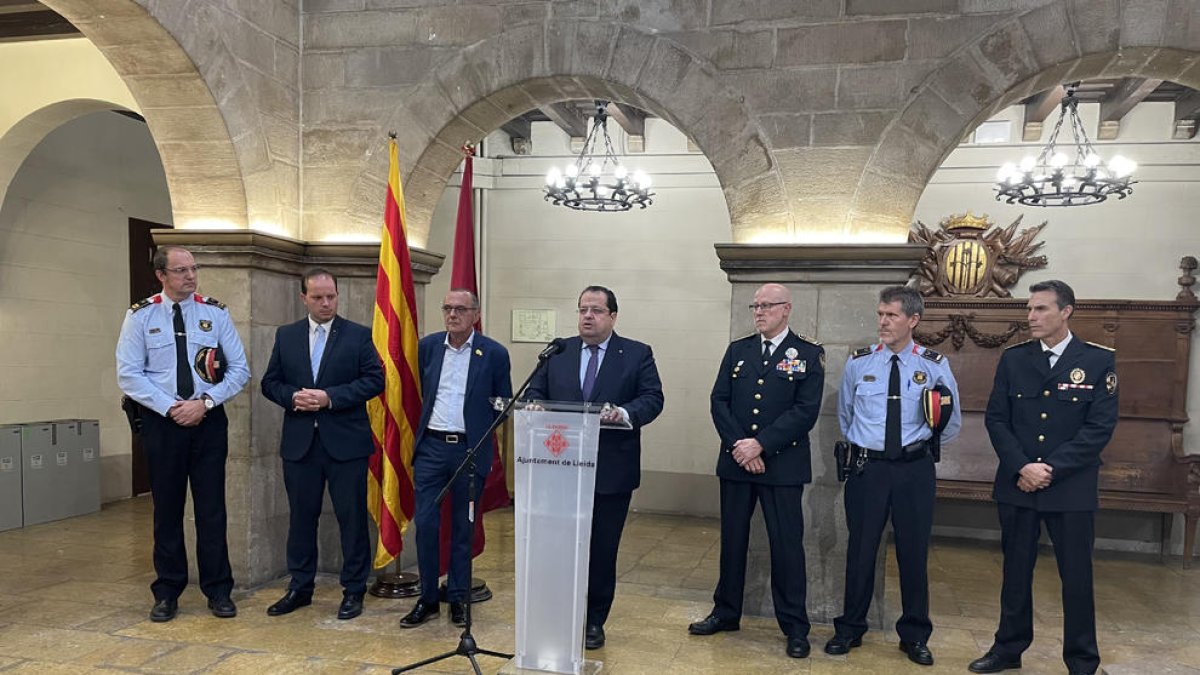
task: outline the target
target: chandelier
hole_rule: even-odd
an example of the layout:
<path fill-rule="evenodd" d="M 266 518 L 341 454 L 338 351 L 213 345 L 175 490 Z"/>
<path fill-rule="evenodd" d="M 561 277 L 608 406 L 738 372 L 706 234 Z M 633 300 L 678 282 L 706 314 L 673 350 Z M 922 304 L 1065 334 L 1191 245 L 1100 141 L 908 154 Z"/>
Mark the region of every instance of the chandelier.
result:
<path fill-rule="evenodd" d="M 595 120 L 577 159 L 562 170 L 554 166 L 546 176 L 545 199 L 553 204 L 583 211 L 614 212 L 627 211 L 634 206 L 645 208 L 651 204 L 654 193 L 650 192 L 651 178 L 641 170 L 630 173 L 617 159 L 607 128 L 607 101 L 597 101 Z M 601 137 L 603 141 L 602 154 L 597 154 L 597 145 Z"/>
<path fill-rule="evenodd" d="M 1094 149 L 1084 130 L 1078 114 L 1078 100 L 1075 95 L 1080 82 L 1067 85 L 1066 94 L 1061 103 L 1060 116 L 1046 145 L 1037 157 L 1025 156 L 1019 164 L 1007 163 L 999 169 L 996 198 L 1010 204 L 1017 202 L 1026 206 L 1072 206 L 1098 204 L 1113 195 L 1122 200 L 1132 192 L 1132 174 L 1137 167 L 1136 163 L 1117 154 L 1105 166 Z M 1058 148 L 1058 138 L 1065 121 L 1069 125 L 1073 138 L 1073 147 L 1065 149 Z"/>

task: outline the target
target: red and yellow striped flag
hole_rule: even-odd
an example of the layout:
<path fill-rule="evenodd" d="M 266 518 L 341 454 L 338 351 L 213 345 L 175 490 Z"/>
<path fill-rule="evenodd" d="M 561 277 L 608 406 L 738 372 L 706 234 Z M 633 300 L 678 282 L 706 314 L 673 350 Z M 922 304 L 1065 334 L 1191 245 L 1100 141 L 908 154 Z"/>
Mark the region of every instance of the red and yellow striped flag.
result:
<path fill-rule="evenodd" d="M 416 302 L 406 232 L 403 194 L 400 179 L 397 143 L 393 138 L 389 142 L 390 165 L 377 282 L 373 329 L 373 341 L 384 367 L 386 384 L 383 394 L 368 402 L 368 412 L 376 449 L 370 460 L 368 508 L 379 529 L 379 542 L 374 563 L 375 568 L 385 567 L 400 554 L 403 534 L 414 512 L 414 493 L 412 481 L 412 465 L 415 435 L 422 409 L 418 361 L 418 336 Z"/>

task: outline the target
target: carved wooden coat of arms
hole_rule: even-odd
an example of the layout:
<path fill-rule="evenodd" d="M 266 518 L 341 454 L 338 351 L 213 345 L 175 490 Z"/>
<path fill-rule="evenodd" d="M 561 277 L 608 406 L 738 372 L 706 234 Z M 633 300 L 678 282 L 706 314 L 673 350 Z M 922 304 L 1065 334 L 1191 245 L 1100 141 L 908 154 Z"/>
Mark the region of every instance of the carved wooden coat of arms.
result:
<path fill-rule="evenodd" d="M 1034 255 L 1044 244 L 1034 240 L 1047 223 L 1016 232 L 1022 217 L 1006 227 L 995 226 L 986 216 L 976 217 L 968 213 L 961 215 L 952 215 L 940 221 L 940 230 L 935 230 L 918 221 L 916 228 L 909 233 L 909 242 L 925 244 L 929 249 L 927 255 L 914 275 L 922 295 L 945 297 L 1011 297 L 1010 289 L 1025 270 L 1046 267 L 1047 261 L 1045 255 Z"/>

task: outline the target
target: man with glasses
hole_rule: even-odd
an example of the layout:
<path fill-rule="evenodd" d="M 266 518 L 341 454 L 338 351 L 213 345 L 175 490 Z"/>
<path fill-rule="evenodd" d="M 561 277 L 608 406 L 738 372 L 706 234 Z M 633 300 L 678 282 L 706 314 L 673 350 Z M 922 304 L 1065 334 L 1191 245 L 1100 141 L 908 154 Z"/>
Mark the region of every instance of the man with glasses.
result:
<path fill-rule="evenodd" d="M 475 459 L 475 475 L 460 474 L 450 493 L 452 528 L 447 592 L 452 624 L 465 626 L 467 593 L 471 590 L 467 567 L 470 559 L 469 480 L 475 479 L 475 495 L 479 495 L 493 461 L 493 437 L 486 432 L 498 414 L 490 402 L 491 397 L 512 397 L 509 353 L 502 345 L 474 330 L 479 318 L 479 299 L 469 290 L 455 288 L 446 294 L 442 308 L 445 331 L 428 335 L 419 342 L 418 357 L 422 391 L 422 413 L 416 436 L 413 463 L 416 537 L 421 591 L 418 601 L 400 623 L 401 628 L 414 628 L 439 615 L 440 523 L 441 509 L 435 498 L 450 480 L 470 449 L 483 438 L 483 444 Z"/>
<path fill-rule="evenodd" d="M 365 404 L 384 390 L 384 376 L 370 328 L 338 316 L 338 289 L 336 275 L 319 267 L 306 270 L 300 278 L 300 297 L 308 316 L 277 329 L 269 363 L 261 382 L 262 395 L 285 410 L 279 446 L 289 507 L 289 522 L 286 557 L 291 578 L 285 595 L 266 609 L 269 616 L 281 616 L 311 604 L 318 561 L 317 534 L 327 485 L 339 529 L 342 557 L 340 580 L 344 594 L 336 618 L 349 621 L 362 613 L 366 582 L 371 568 L 367 500 L 368 459 L 375 450 Z"/>
<path fill-rule="evenodd" d="M 140 435 L 146 452 L 154 504 L 153 527 L 153 562 L 157 576 L 150 586 L 156 601 L 149 615 L 154 622 L 170 621 L 177 615 L 178 599 L 188 582 L 188 565 L 182 521 L 190 482 L 196 529 L 196 551 L 201 591 L 208 597 L 208 607 L 219 619 L 236 616 L 236 607 L 230 597 L 233 582 L 226 537 L 225 464 L 228 452 L 226 415 L 222 406 L 243 388 L 250 376 L 242 344 L 224 304 L 196 292 L 198 268 L 191 253 L 178 245 L 158 247 L 151 261 L 163 291 L 132 305 L 125 318 L 116 349 L 118 384 L 137 410 L 141 423 Z"/>
<path fill-rule="evenodd" d="M 818 343 L 790 331 L 788 323 L 792 307 L 789 289 L 773 282 L 758 288 L 750 308 L 757 333 L 732 342 L 725 353 L 711 395 L 711 415 L 721 443 L 716 469 L 720 484 L 721 539 L 720 544 L 720 577 L 714 593 L 714 607 L 708 617 L 689 625 L 689 634 L 705 636 L 740 629 L 751 518 L 757 502 L 762 508 L 771 550 L 771 588 L 777 622 L 786 637 L 786 655 L 804 659 L 809 653 L 802 496 L 804 484 L 811 481 L 809 434 L 817 419 L 823 390 L 824 350 Z"/>
<path fill-rule="evenodd" d="M 645 344 L 617 335 L 614 331 L 618 308 L 614 292 L 602 286 L 587 286 L 578 299 L 578 336 L 567 339 L 563 352 L 548 361 L 534 378 L 526 394 L 528 399 L 604 403 L 612 405 L 601 417 L 603 422 L 629 422 L 631 430 L 608 428 L 600 431 L 594 495 L 586 617 L 585 648 L 598 649 L 605 644 L 604 624 L 608 617 L 615 594 L 617 553 L 633 490 L 640 485 L 640 429 L 654 420 L 662 412 L 664 401 L 661 383 L 651 348 Z"/>

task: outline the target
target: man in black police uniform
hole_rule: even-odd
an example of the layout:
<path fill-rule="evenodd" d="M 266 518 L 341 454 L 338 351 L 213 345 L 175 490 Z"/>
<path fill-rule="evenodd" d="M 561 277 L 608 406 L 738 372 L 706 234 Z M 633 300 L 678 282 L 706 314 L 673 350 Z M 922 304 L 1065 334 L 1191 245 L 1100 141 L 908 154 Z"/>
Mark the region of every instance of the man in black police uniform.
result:
<path fill-rule="evenodd" d="M 915 288 L 894 285 L 881 291 L 877 310 L 879 343 L 852 352 L 844 371 L 838 405 L 838 415 L 842 433 L 851 445 L 851 466 L 844 493 L 845 511 L 849 531 L 843 613 L 835 619 L 835 635 L 824 647 L 826 653 L 840 655 L 860 646 L 874 589 L 875 563 L 882 533 L 890 516 L 894 529 L 903 611 L 896 624 L 901 649 L 918 665 L 933 665 L 933 656 L 927 645 L 933 628 L 929 615 L 927 562 L 936 487 L 934 455 L 941 442 L 953 440 L 961 426 L 961 414 L 956 404 L 958 389 L 946 357 L 913 341 L 913 332 L 924 311 L 924 300 Z M 945 392 L 948 404 L 929 411 L 942 417 L 934 423 L 922 404 L 935 392 Z"/>
<path fill-rule="evenodd" d="M 797 659 L 807 657 L 811 648 L 807 638 L 810 626 L 806 610 L 806 577 L 802 504 L 803 485 L 811 481 L 809 434 L 818 417 L 824 382 L 824 352 L 822 346 L 791 331 L 787 323 L 791 312 L 790 291 L 780 284 L 767 284 L 757 289 L 751 309 L 757 333 L 731 343 L 721 364 L 711 395 L 711 414 L 721 442 L 717 466 L 721 499 L 721 533 L 720 578 L 714 594 L 714 607 L 709 616 L 688 626 L 694 636 L 740 629 L 750 525 L 756 502 L 761 503 L 771 549 L 771 582 L 776 621 L 787 637 L 786 654 Z"/>
<path fill-rule="evenodd" d="M 992 673 L 1021 666 L 1021 656 L 1033 639 L 1031 584 L 1043 521 L 1054 545 L 1062 587 L 1064 619 L 1063 656 L 1070 673 L 1095 673 L 1100 661 L 1096 642 L 1091 557 L 1094 540 L 1094 512 L 1097 508 L 1100 455 L 1111 437 L 1118 419 L 1117 379 L 1113 349 L 1082 341 L 1070 332 L 1068 323 L 1076 302 L 1071 287 L 1058 280 L 1031 285 L 1027 316 L 1033 340 L 1009 347 L 1000 359 L 986 413 L 986 427 L 999 460 L 993 493 L 1001 521 L 1004 564 L 1000 622 L 991 650 L 968 666 L 973 673 Z"/>

